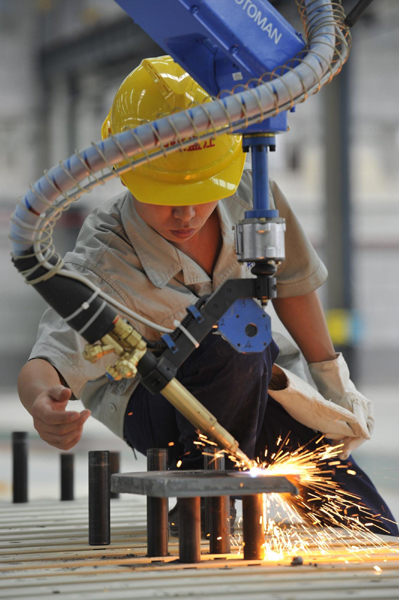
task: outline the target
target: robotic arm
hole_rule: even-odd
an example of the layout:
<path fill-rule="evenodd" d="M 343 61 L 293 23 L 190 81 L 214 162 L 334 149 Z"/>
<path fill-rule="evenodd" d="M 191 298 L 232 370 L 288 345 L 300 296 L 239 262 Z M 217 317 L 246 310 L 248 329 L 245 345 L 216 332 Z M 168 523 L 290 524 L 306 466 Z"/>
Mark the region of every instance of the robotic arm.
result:
<path fill-rule="evenodd" d="M 12 217 L 11 232 L 14 264 L 24 277 L 66 321 L 87 340 L 86 359 L 94 361 L 105 354 L 113 352 L 119 356 L 116 364 L 108 369 L 109 378 L 134 377 L 138 371 L 144 384 L 153 392 L 160 392 L 198 428 L 246 464 L 250 461 L 239 449 L 237 441 L 217 423 L 215 419 L 174 377 L 177 369 L 217 322 L 222 333 L 237 350 L 260 352 L 271 340 L 269 317 L 253 299 L 259 299 L 264 306 L 275 294 L 275 273 L 278 263 L 284 259 L 284 222 L 269 208 L 268 193 L 267 152 L 275 146 L 275 133 L 287 130 L 286 111 L 317 91 L 337 73 L 348 56 L 350 37 L 343 21 L 345 16 L 337 3 L 329 0 L 297 0 L 304 20 L 307 44 L 266 0 L 116 0 L 128 13 L 210 93 L 220 97 L 214 101 L 113 136 L 74 155 L 49 171 L 33 185 L 18 205 Z M 180 148 L 194 137 L 202 139 L 218 135 L 227 131 L 243 133 L 243 150 L 251 148 L 254 174 L 254 207 L 237 226 L 237 257 L 242 262 L 251 262 L 254 279 L 228 281 L 202 305 L 188 308 L 188 314 L 176 331 L 164 336 L 164 350 L 158 358 L 147 350 L 146 342 L 118 313 L 130 314 L 119 305 L 116 312 L 109 297 L 83 277 L 67 270 L 51 246 L 52 229 L 59 214 L 83 193 L 134 166 Z M 237 328 L 236 314 L 240 314 L 241 329 Z M 234 93 L 237 82 L 244 91 Z"/>

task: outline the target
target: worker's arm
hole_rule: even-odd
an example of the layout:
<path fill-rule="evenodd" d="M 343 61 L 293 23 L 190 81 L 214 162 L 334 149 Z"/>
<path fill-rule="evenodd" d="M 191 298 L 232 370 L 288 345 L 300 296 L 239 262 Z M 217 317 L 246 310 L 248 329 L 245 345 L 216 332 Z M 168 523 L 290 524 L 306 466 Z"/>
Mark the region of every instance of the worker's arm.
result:
<path fill-rule="evenodd" d="M 18 381 L 18 390 L 21 401 L 24 406 L 33 417 L 34 426 L 42 439 L 51 445 L 62 450 L 67 450 L 73 447 L 80 439 L 84 423 L 90 415 L 90 410 L 76 411 L 65 411 L 71 395 L 71 390 L 63 385 L 56 369 L 44 359 L 34 359 L 25 364 L 20 373 Z"/>
<path fill-rule="evenodd" d="M 341 442 L 342 446 L 340 457 L 346 459 L 352 451 L 366 440 L 370 438 L 374 427 L 373 404 L 359 392 L 351 380 L 348 368 L 342 355 L 335 353 L 328 330 L 323 310 L 317 293 L 314 291 L 305 295 L 288 298 L 275 298 L 273 304 L 277 314 L 298 345 L 308 363 L 310 373 L 318 390 L 324 398 L 336 404 L 349 411 L 356 417 L 356 421 L 351 423 L 352 434 L 343 438 Z M 295 397 L 296 403 L 295 418 L 307 426 L 315 428 L 315 422 L 310 423 L 307 419 L 309 407 L 305 406 L 300 419 L 300 410 L 301 394 L 294 395 L 292 387 L 293 383 L 288 381 L 291 374 L 286 377 L 284 385 L 291 388 L 289 395 L 291 402 Z M 326 429 L 321 429 L 324 433 L 328 433 Z"/>
<path fill-rule="evenodd" d="M 273 305 L 278 316 L 299 347 L 308 363 L 316 363 L 324 361 L 334 360 L 336 355 L 328 330 L 322 306 L 316 291 L 307 294 L 299 296 L 283 298 L 274 298 Z"/>

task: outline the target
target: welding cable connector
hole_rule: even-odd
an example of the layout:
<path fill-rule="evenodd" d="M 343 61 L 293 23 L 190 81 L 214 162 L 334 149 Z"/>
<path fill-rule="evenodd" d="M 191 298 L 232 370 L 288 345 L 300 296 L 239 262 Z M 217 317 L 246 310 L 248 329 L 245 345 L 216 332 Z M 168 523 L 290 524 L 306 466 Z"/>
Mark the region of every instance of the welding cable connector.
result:
<path fill-rule="evenodd" d="M 115 364 L 106 367 L 106 375 L 110 380 L 117 381 L 127 378 L 134 378 L 137 373 L 137 364 L 147 351 L 147 346 L 140 333 L 125 321 L 118 316 L 114 321 L 114 329 L 110 332 L 101 338 L 100 342 L 93 345 L 87 344 L 83 353 L 83 357 L 90 362 L 94 363 L 105 355 L 113 353 L 119 356 Z"/>
<path fill-rule="evenodd" d="M 87 344 L 84 349 L 83 354 L 84 359 L 93 364 L 104 356 L 108 354 L 115 353 L 114 345 L 110 344 L 109 345 L 105 345 L 98 343 L 93 345 L 91 344 Z"/>

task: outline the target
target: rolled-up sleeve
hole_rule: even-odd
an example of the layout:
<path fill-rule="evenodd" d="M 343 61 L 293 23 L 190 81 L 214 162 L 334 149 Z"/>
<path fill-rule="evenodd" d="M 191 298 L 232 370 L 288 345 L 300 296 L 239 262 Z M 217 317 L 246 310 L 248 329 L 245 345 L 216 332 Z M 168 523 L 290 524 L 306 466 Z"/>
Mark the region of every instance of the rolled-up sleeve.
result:
<path fill-rule="evenodd" d="M 275 206 L 281 217 L 285 218 L 286 222 L 285 248 L 287 256 L 277 272 L 277 293 L 280 298 L 304 295 L 313 291 L 322 285 L 328 276 L 327 269 L 317 254 L 296 216 L 291 209 L 285 197 L 275 182 L 270 181 L 270 188 Z"/>
<path fill-rule="evenodd" d="M 47 360 L 50 364 L 56 368 L 72 391 L 74 397 L 80 399 L 84 388 L 88 381 L 94 380 L 104 375 L 106 366 L 113 363 L 117 358 L 115 354 L 106 355 L 93 364 L 84 359 L 83 352 L 87 342 L 75 331 L 71 329 L 65 320 L 52 308 L 48 308 L 44 313 L 39 324 L 37 338 L 29 359 L 40 358 Z M 84 276 L 115 299 L 123 303 L 122 298 L 106 281 L 91 269 L 83 267 L 77 259 L 76 253 L 70 253 L 65 256 L 65 263 L 68 269 Z"/>
<path fill-rule="evenodd" d="M 40 321 L 36 343 L 33 348 L 29 359 L 40 358 L 47 360 L 60 373 L 71 390 L 75 398 L 81 398 L 83 390 L 88 381 L 95 380 L 103 376 L 106 366 L 115 362 L 116 355 L 107 355 L 93 364 L 83 359 L 83 353 L 86 341 L 66 323 L 53 309 L 49 308 L 45 312 Z M 118 286 L 118 276 L 116 272 L 114 255 L 110 248 L 111 243 L 122 245 L 119 235 L 121 228 L 118 218 L 118 211 L 114 209 L 106 211 L 96 211 L 87 218 L 80 232 L 75 249 L 65 255 L 65 264 L 68 269 L 84 276 L 101 289 L 116 300 L 124 304 L 126 299 L 121 296 Z M 114 205 L 118 208 L 121 202 L 111 201 L 111 209 Z M 116 275 L 112 281 L 109 277 L 109 272 Z"/>
<path fill-rule="evenodd" d="M 115 362 L 116 355 L 107 355 L 94 364 L 87 362 L 83 357 L 85 342 L 77 333 L 73 331 L 53 309 L 47 309 L 40 322 L 37 341 L 31 352 L 29 359 L 40 358 L 46 360 L 56 368 L 72 391 L 75 399 L 81 399 L 85 407 L 91 410 L 92 416 L 104 424 L 119 437 L 123 438 L 123 426 L 125 410 L 132 392 L 138 384 L 138 380 L 127 379 L 117 382 L 110 383 L 104 374 L 106 365 Z"/>
<path fill-rule="evenodd" d="M 47 360 L 60 373 L 71 390 L 75 398 L 81 398 L 82 391 L 88 380 L 93 380 L 104 374 L 104 365 L 102 360 L 92 364 L 84 360 L 82 353 L 86 342 L 73 330 L 67 324 L 53 309 L 47 309 L 44 314 L 39 324 L 37 340 L 28 359 L 41 358 Z"/>

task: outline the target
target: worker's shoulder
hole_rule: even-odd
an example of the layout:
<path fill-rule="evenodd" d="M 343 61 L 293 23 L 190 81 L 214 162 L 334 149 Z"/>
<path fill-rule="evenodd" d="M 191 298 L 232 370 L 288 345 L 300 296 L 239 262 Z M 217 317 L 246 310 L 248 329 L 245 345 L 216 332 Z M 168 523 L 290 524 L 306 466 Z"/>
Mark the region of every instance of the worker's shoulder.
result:
<path fill-rule="evenodd" d="M 98 246 L 98 244 L 109 244 L 111 239 L 115 238 L 120 238 L 127 241 L 128 237 L 126 233 L 126 220 L 129 219 L 129 214 L 132 210 L 132 197 L 130 192 L 125 191 L 120 194 L 104 202 L 89 214 L 86 218 L 81 228 L 77 241 L 77 246 L 86 246 L 84 247 Z"/>
<path fill-rule="evenodd" d="M 131 244 L 125 226 L 127 215 L 132 205 L 130 192 L 124 192 L 104 202 L 87 216 L 81 228 L 73 251 L 68 253 L 66 257 L 66 262 L 93 268 L 105 257 L 120 250 L 122 254 L 126 254 L 126 249 L 128 245 L 128 254 L 132 253 Z"/>
<path fill-rule="evenodd" d="M 104 202 L 90 213 L 87 217 L 82 227 L 82 231 L 87 228 L 97 229 L 101 231 L 105 231 L 110 229 L 114 230 L 122 226 L 125 217 L 126 217 L 132 206 L 132 197 L 129 191 L 123 191 L 123 192 L 112 198 Z"/>

